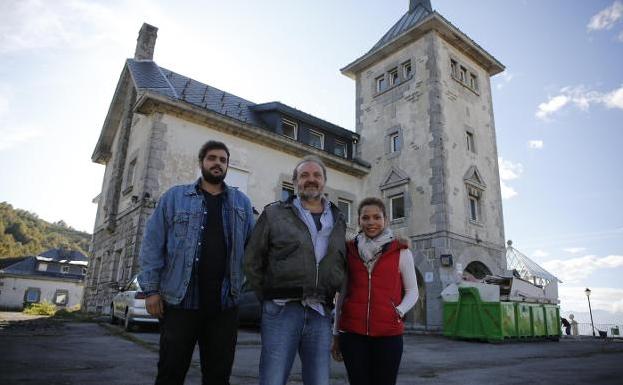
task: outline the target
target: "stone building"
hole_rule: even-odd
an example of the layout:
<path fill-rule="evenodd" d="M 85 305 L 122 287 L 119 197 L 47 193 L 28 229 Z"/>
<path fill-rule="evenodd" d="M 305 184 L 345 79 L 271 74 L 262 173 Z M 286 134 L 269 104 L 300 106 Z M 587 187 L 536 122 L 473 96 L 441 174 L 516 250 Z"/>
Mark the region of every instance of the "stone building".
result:
<path fill-rule="evenodd" d="M 342 208 L 350 223 L 350 233 L 356 232 L 356 205 L 363 196 L 381 196 L 387 203 L 392 229 L 412 241 L 421 298 L 408 320 L 412 327 L 438 330 L 442 323 L 441 290 L 465 271 L 477 276 L 500 273 L 506 270 L 502 209 L 490 77 L 505 70 L 503 65 L 431 7 L 430 1 L 411 0 L 408 11 L 367 53 L 342 69 L 342 73 L 356 81 L 356 133 L 277 102 L 256 104 L 158 66 L 153 60 L 157 29 L 145 24 L 140 32 L 134 59 L 127 59 L 92 159 L 106 167 L 94 231 L 92 258 L 88 273 L 85 301 L 86 310 L 106 312 L 115 287 L 137 273 L 137 260 L 144 224 L 160 195 L 170 186 L 195 180 L 199 174 L 196 158 L 198 147 L 208 139 L 222 140 L 231 147 L 231 163 L 227 181 L 246 192 L 259 212 L 265 205 L 293 192 L 291 172 L 298 159 L 307 154 L 319 155 L 328 166 L 327 196 Z"/>

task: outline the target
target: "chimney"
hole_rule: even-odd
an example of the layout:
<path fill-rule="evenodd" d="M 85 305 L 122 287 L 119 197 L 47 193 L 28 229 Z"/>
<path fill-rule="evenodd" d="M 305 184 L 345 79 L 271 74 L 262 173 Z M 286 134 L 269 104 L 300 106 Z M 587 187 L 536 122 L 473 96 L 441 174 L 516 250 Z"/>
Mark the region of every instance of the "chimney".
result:
<path fill-rule="evenodd" d="M 421 5 L 428 10 L 432 12 L 432 8 L 430 0 L 410 0 L 409 11 L 409 13 L 411 13 L 416 9 L 418 5 Z"/>
<path fill-rule="evenodd" d="M 146 23 L 143 23 L 138 35 L 136 48 L 134 58 L 136 60 L 153 60 L 154 50 L 157 36 L 157 32 L 158 28 L 155 27 Z"/>

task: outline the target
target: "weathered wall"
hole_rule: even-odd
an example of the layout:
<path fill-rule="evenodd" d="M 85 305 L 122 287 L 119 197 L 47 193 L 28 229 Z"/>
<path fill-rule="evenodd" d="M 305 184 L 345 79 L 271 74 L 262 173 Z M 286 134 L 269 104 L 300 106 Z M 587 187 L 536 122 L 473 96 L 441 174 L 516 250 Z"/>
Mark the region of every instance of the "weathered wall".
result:
<path fill-rule="evenodd" d="M 0 308 L 7 309 L 21 310 L 23 307 L 25 291 L 29 288 L 40 288 L 40 302 L 46 301 L 52 303 L 57 290 L 67 290 L 69 294 L 66 307 L 69 308 L 81 304 L 83 294 L 84 286 L 83 282 L 74 282 L 59 280 L 50 280 L 5 276 L 0 279 Z"/>

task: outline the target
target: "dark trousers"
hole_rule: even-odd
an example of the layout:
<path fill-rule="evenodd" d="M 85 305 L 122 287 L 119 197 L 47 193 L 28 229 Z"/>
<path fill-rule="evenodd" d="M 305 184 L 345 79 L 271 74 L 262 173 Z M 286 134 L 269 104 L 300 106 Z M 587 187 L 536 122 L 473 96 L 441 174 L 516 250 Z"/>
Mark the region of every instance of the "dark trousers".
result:
<path fill-rule="evenodd" d="M 373 337 L 351 333 L 342 333 L 339 338 L 339 342 L 344 361 L 346 367 L 350 385 L 395 385 L 403 350 L 403 335 L 386 337 Z"/>
<path fill-rule="evenodd" d="M 195 346 L 198 341 L 199 347 L 202 377 L 202 384 L 219 385 L 228 385 L 234 358 L 235 348 L 237 339 L 238 307 L 230 308 L 216 314 L 209 315 L 198 310 L 189 310 L 167 307 L 163 317 L 160 321 L 160 346 L 157 378 L 156 385 L 182 385 L 189 367 Z"/>

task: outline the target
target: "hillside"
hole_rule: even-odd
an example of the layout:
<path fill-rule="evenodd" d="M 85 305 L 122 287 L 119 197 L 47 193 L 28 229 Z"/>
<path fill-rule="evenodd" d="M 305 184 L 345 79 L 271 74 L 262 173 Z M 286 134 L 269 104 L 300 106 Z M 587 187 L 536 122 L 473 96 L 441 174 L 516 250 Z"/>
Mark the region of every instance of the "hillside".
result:
<path fill-rule="evenodd" d="M 18 256 L 35 255 L 52 248 L 63 248 L 80 251 L 86 255 L 91 238 L 90 234 L 73 229 L 61 220 L 55 223 L 50 223 L 39 218 L 36 214 L 20 209 L 15 209 L 6 202 L 0 202 L 0 258 L 14 257 Z"/>

